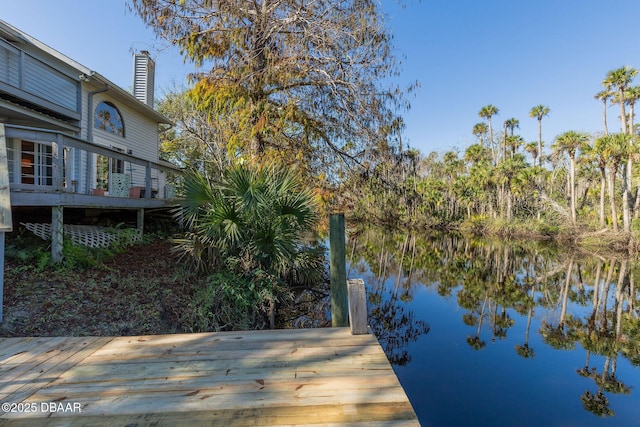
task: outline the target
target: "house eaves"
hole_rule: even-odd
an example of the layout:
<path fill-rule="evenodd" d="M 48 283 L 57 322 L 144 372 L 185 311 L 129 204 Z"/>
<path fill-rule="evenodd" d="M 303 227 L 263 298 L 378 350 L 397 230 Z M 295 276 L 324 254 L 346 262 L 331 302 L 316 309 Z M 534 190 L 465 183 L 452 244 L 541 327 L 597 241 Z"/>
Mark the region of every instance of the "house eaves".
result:
<path fill-rule="evenodd" d="M 141 101 L 136 98 L 130 93 L 112 82 L 105 77 L 72 59 L 15 27 L 0 19 L 0 35 L 13 42 L 18 43 L 27 43 L 49 56 L 52 57 L 77 71 L 77 76 L 73 76 L 79 81 L 82 79 L 90 81 L 94 78 L 98 85 L 108 86 L 112 95 L 135 110 L 151 118 L 158 123 L 165 124 L 173 124 L 169 119 Z"/>
<path fill-rule="evenodd" d="M 125 103 L 130 107 L 143 114 L 154 119 L 157 123 L 174 125 L 169 119 L 146 104 L 137 99 L 129 92 L 123 89 L 100 74 L 92 70 L 91 74 L 87 74 L 88 78 L 95 80 L 99 85 L 108 86 L 109 91 L 108 91 L 111 96 Z"/>

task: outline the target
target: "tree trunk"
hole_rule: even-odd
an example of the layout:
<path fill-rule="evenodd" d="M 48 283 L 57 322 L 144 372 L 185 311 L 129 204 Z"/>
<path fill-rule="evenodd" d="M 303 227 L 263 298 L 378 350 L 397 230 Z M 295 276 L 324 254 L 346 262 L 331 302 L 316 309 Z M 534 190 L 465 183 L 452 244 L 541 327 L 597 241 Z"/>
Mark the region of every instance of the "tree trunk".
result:
<path fill-rule="evenodd" d="M 513 216 L 512 210 L 513 211 L 512 193 L 510 189 L 511 188 L 507 188 L 507 192 L 506 196 L 507 200 L 507 210 L 506 214 L 507 218 L 507 222 L 511 223 Z"/>
<path fill-rule="evenodd" d="M 635 218 L 636 219 L 640 217 L 640 196 L 639 192 L 640 188 L 640 179 L 636 185 L 636 189 L 634 197 L 634 201 L 633 218 Z"/>
<path fill-rule="evenodd" d="M 576 223 L 576 203 L 575 168 L 576 168 L 575 161 L 575 157 L 571 157 L 570 162 L 570 183 L 571 213 L 571 217 L 574 226 Z"/>
<path fill-rule="evenodd" d="M 541 127 L 542 118 L 540 115 L 538 118 L 538 148 L 539 166 L 542 167 L 542 125 Z M 534 158 L 534 167 L 535 165 L 535 156 Z"/>
<path fill-rule="evenodd" d="M 251 137 L 251 151 L 250 156 L 255 160 L 259 159 L 263 153 L 264 147 L 264 143 L 263 138 L 261 133 L 257 132 Z"/>
<path fill-rule="evenodd" d="M 625 101 L 624 92 L 623 90 L 619 90 L 619 96 L 620 112 L 621 116 L 620 117 L 622 127 L 622 131 L 623 135 L 628 133 L 627 128 L 627 124 L 625 106 Z"/>
<path fill-rule="evenodd" d="M 496 150 L 494 142 L 493 135 L 492 123 L 490 119 L 490 117 L 488 121 L 489 127 L 489 141 L 492 152 L 493 166 L 497 166 L 497 157 Z"/>
<path fill-rule="evenodd" d="M 604 107 L 603 110 L 603 122 L 605 135 L 608 135 L 607 118 L 607 100 L 605 97 L 603 100 Z"/>
<path fill-rule="evenodd" d="M 601 177 L 600 198 L 599 211 L 600 229 L 604 229 L 606 225 L 605 220 L 605 205 L 606 183 L 606 173 L 604 168 L 601 168 Z"/>
<path fill-rule="evenodd" d="M 272 297 L 269 301 L 268 315 L 269 319 L 269 323 L 270 329 L 275 329 L 275 314 L 276 306 L 275 301 Z"/>
<path fill-rule="evenodd" d="M 609 194 L 611 211 L 613 230 L 614 232 L 618 232 L 617 212 L 615 202 L 615 177 L 617 173 L 617 169 L 614 165 L 610 171 L 609 178 Z"/>
<path fill-rule="evenodd" d="M 630 211 L 630 191 L 629 184 L 631 172 L 630 170 L 631 164 L 631 160 L 629 159 L 623 169 L 622 180 L 623 178 L 623 202 L 622 206 L 623 210 L 623 231 L 626 233 L 630 232 L 630 224 L 631 220 Z"/>
<path fill-rule="evenodd" d="M 562 302 L 561 309 L 559 325 L 564 325 L 565 322 L 568 303 L 568 294 L 572 280 L 572 275 L 574 267 L 574 261 L 573 257 L 571 257 L 568 264 L 566 273 L 565 278 L 565 283 L 562 290 L 561 295 Z"/>

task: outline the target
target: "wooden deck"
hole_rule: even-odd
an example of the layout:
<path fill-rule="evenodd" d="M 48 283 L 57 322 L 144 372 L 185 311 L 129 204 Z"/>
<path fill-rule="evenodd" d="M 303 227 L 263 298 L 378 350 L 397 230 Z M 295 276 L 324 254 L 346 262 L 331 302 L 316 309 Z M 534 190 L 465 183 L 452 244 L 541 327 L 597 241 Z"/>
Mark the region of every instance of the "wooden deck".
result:
<path fill-rule="evenodd" d="M 0 338 L 0 402 L 4 404 L 0 414 L 0 426 L 73 425 L 103 426 L 200 425 L 231 426 L 307 425 L 419 426 L 414 410 L 374 335 L 351 335 L 349 328 L 310 329 L 118 337 Z M 10 409 L 21 412 L 6 412 L 5 403 L 15 404 Z"/>

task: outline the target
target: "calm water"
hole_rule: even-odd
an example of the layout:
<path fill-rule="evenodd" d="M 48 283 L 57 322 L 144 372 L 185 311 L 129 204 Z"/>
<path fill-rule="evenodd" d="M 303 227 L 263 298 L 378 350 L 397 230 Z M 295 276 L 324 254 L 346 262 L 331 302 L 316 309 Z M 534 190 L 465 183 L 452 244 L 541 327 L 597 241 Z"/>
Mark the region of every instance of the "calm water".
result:
<path fill-rule="evenodd" d="M 451 235 L 431 236 L 394 235 L 388 232 L 370 230 L 349 238 L 347 252 L 349 278 L 363 278 L 367 284 L 370 322 L 424 426 L 640 426 L 640 309 L 640 263 L 603 255 L 591 256 L 561 251 L 552 246 L 533 243 L 473 241 Z"/>

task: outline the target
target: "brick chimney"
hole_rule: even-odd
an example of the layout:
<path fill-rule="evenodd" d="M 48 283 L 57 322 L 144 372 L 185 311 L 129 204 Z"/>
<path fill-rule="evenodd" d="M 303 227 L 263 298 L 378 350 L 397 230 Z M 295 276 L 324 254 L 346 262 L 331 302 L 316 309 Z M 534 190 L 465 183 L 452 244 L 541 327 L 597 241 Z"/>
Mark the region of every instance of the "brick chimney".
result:
<path fill-rule="evenodd" d="M 144 50 L 139 53 L 134 54 L 134 59 L 133 64 L 134 68 L 133 77 L 133 94 L 137 99 L 151 107 L 153 107 L 154 101 L 154 85 L 155 63 L 151 58 L 149 52 Z"/>

